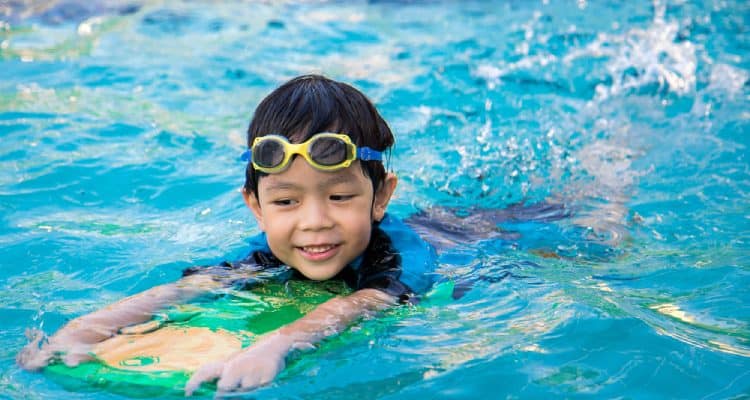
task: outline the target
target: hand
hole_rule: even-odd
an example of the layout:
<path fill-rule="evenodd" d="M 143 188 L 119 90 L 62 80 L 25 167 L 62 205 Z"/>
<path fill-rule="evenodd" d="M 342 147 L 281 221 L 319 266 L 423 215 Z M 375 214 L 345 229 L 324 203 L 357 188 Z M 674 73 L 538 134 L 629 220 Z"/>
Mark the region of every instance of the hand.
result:
<path fill-rule="evenodd" d="M 272 336 L 268 336 L 225 360 L 205 364 L 196 371 L 185 386 L 185 395 L 190 396 L 202 383 L 218 378 L 217 387 L 217 393 L 232 391 L 239 389 L 248 390 L 270 383 L 285 367 L 285 358 L 291 348 L 288 338 L 278 333 Z"/>
<path fill-rule="evenodd" d="M 72 332 L 61 331 L 46 342 L 40 345 L 45 338 L 44 334 L 41 330 L 31 329 L 26 331 L 26 336 L 29 342 L 18 354 L 16 358 L 17 363 L 24 369 L 31 371 L 36 371 L 46 366 L 54 359 L 58 357 L 68 366 L 72 367 L 76 366 L 82 362 L 94 359 L 91 355 L 91 350 L 92 344 L 84 341 Z"/>

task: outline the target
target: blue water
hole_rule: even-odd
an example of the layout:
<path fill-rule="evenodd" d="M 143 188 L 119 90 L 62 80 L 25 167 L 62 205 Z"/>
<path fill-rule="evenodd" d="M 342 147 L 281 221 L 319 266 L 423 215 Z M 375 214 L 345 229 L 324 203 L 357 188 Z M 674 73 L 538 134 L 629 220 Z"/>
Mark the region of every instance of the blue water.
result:
<path fill-rule="evenodd" d="M 69 392 L 44 375 L 20 371 L 13 359 L 25 342 L 24 330 L 33 326 L 51 333 L 68 320 L 155 285 L 175 280 L 185 266 L 214 262 L 242 254 L 247 237 L 259 231 L 237 192 L 243 181 L 243 166 L 237 162 L 248 120 L 260 99 L 277 85 L 298 74 L 316 72 L 355 84 L 370 96 L 393 127 L 398 140 L 389 165 L 401 178 L 390 212 L 403 217 L 441 205 L 462 210 L 506 208 L 520 202 L 564 204 L 571 216 L 547 223 L 530 217 L 503 222 L 501 238 L 459 245 L 444 255 L 439 270 L 446 277 L 477 282 L 459 301 L 409 312 L 388 326 L 366 323 L 379 334 L 334 351 L 323 348 L 256 393 L 267 398 L 700 398 L 717 399 L 750 397 L 750 166 L 750 6 L 745 1 L 538 1 L 317 3 L 215 2 L 53 2 L 46 4 L 0 3 L 0 367 L 0 398 L 120 398 L 100 388 Z"/>

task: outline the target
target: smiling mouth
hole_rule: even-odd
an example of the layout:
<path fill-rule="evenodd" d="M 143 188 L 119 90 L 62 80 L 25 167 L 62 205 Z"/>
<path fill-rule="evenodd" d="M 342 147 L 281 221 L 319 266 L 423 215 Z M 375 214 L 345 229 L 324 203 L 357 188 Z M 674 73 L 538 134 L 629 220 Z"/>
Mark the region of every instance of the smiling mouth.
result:
<path fill-rule="evenodd" d="M 316 261 L 324 260 L 331 257 L 336 254 L 337 249 L 341 246 L 338 244 L 328 244 L 324 245 L 318 245 L 306 246 L 298 247 L 298 250 L 302 253 L 305 258 Z"/>
<path fill-rule="evenodd" d="M 320 245 L 318 246 L 307 246 L 301 247 L 301 250 L 308 253 L 315 254 L 324 253 L 336 247 L 336 245 Z"/>

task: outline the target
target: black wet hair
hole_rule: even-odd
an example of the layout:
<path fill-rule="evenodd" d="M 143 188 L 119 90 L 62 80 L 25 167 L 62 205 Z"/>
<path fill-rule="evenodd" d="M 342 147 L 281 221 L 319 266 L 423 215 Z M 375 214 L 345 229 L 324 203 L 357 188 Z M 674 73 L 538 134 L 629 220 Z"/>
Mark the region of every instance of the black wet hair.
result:
<path fill-rule="evenodd" d="M 263 99 L 256 109 L 247 132 L 247 146 L 250 147 L 256 137 L 274 134 L 285 136 L 293 143 L 302 143 L 316 133 L 329 132 L 346 134 L 358 147 L 365 146 L 384 152 L 394 144 L 394 137 L 389 127 L 370 100 L 361 92 L 348 84 L 335 81 L 320 75 L 304 75 L 292 79 L 276 89 Z M 379 161 L 360 161 L 363 172 L 371 181 L 376 192 L 387 176 L 383 163 Z M 257 199 L 257 190 L 260 177 L 268 175 L 254 169 L 252 163 L 248 163 L 246 170 L 245 191 L 254 193 Z"/>

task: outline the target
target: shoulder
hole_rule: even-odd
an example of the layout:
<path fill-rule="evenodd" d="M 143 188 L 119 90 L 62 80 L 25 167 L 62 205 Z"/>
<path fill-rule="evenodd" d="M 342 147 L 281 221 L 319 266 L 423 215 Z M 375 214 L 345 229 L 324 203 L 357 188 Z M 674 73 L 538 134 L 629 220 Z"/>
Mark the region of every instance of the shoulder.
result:
<path fill-rule="evenodd" d="M 265 233 L 261 233 L 248 239 L 250 250 L 245 257 L 234 261 L 224 261 L 218 264 L 193 267 L 183 270 L 182 276 L 186 277 L 194 275 L 206 275 L 226 286 L 231 286 L 237 288 L 249 288 L 263 282 L 289 279 L 291 275 L 290 269 L 282 264 L 271 252 L 268 246 Z"/>
<path fill-rule="evenodd" d="M 428 243 L 415 231 L 401 220 L 387 213 L 378 226 L 390 238 L 393 247 L 401 257 L 401 281 L 417 293 L 423 293 L 429 290 L 434 282 L 434 276 L 437 263 L 437 254 L 433 246 Z"/>
<path fill-rule="evenodd" d="M 270 250 L 265 232 L 261 232 L 253 236 L 248 239 L 248 243 L 250 250 L 251 254 L 256 251 L 269 252 L 270 254 Z"/>

